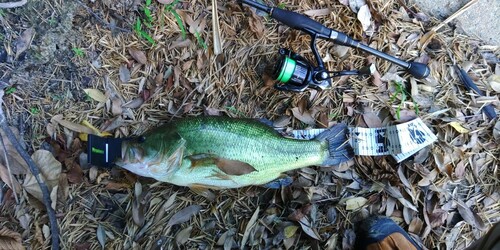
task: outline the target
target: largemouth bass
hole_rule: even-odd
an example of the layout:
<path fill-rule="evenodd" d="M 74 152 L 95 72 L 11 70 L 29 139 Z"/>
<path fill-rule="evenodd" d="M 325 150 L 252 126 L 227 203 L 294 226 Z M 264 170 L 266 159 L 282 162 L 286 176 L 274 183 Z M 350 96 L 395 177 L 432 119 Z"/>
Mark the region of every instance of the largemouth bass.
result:
<path fill-rule="evenodd" d="M 138 139 L 122 143 L 122 158 L 114 163 L 138 175 L 181 186 L 216 189 L 235 188 L 252 185 L 260 185 L 268 183 L 281 177 L 283 172 L 313 165 L 328 166 L 337 165 L 352 158 L 352 151 L 347 142 L 347 127 L 342 124 L 333 127 L 319 135 L 313 140 L 299 140 L 284 137 L 270 127 L 256 120 L 211 116 L 206 117 L 184 118 L 157 128 L 147 133 Z"/>

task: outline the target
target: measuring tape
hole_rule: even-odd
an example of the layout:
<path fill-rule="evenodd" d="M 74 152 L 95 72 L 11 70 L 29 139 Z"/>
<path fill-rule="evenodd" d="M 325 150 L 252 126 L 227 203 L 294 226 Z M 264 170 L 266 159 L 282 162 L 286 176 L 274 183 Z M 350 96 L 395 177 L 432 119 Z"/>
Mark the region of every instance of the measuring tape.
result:
<path fill-rule="evenodd" d="M 427 126 L 423 122 L 419 117 L 409 122 L 391 126 L 376 128 L 369 128 L 355 127 L 349 128 L 350 134 L 350 144 L 354 151 L 355 155 L 373 156 L 392 155 L 397 162 L 401 162 L 425 147 L 435 142 L 437 138 Z M 327 129 L 310 129 L 306 130 L 292 130 L 290 136 L 296 139 L 300 139 L 309 140 L 314 138 Z"/>

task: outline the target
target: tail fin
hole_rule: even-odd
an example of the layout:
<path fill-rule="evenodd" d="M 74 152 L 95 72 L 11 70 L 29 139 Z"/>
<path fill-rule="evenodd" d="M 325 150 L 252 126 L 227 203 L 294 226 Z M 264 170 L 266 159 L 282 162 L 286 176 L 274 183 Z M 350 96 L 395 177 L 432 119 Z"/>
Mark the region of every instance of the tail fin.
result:
<path fill-rule="evenodd" d="M 322 166 L 331 166 L 338 165 L 342 163 L 350 160 L 353 158 L 354 154 L 348 140 L 348 136 L 349 132 L 345 124 L 339 124 L 332 127 L 318 135 L 315 139 L 321 141 L 327 141 L 328 145 L 329 157 L 323 162 Z"/>

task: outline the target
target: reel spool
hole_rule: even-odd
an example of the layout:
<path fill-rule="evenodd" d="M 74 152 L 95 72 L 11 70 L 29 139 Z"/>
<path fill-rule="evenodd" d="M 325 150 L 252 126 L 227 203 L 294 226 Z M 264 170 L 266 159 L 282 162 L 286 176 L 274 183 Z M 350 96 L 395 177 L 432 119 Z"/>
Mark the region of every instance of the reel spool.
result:
<path fill-rule="evenodd" d="M 270 75 L 277 83 L 275 84 L 275 88 L 280 90 L 300 92 L 310 87 L 320 89 L 325 89 L 331 87 L 331 82 L 324 68 L 315 68 L 308 60 L 297 54 L 287 49 L 281 48 L 278 53 L 277 62 L 273 66 Z"/>

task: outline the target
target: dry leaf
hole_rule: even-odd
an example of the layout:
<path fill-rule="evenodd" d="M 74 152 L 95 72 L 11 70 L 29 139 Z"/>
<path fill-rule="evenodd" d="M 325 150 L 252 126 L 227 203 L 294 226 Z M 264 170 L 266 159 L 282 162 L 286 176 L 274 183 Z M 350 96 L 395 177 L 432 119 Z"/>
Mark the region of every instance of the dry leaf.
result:
<path fill-rule="evenodd" d="M 144 102 L 144 99 L 142 97 L 138 97 L 126 103 L 121 107 L 125 108 L 129 108 L 134 109 L 141 107 Z"/>
<path fill-rule="evenodd" d="M 429 219 L 431 228 L 435 228 L 440 226 L 444 224 L 448 216 L 448 213 L 445 211 L 441 209 L 436 209 L 430 214 L 429 215 Z"/>
<path fill-rule="evenodd" d="M 28 49 L 32 41 L 33 36 L 35 31 L 33 28 L 29 28 L 22 32 L 22 33 L 18 39 L 17 38 L 15 42 L 16 46 L 16 53 L 15 58 L 18 58 L 22 53 Z"/>
<path fill-rule="evenodd" d="M 486 228 L 484 223 L 480 217 L 474 212 L 470 209 L 470 207 L 466 205 L 463 201 L 459 200 L 457 200 L 457 208 L 460 214 L 464 220 L 465 221 L 472 226 L 476 227 L 480 230 L 485 230 Z"/>
<path fill-rule="evenodd" d="M 298 228 L 297 226 L 291 225 L 292 226 L 288 226 L 284 228 L 284 232 L 285 238 L 290 238 L 294 236 Z"/>
<path fill-rule="evenodd" d="M 277 128 L 286 127 L 290 122 L 292 117 L 284 115 L 286 116 L 281 116 L 273 122 L 273 127 Z"/>
<path fill-rule="evenodd" d="M 111 111 L 114 116 L 121 115 L 123 112 L 122 106 L 122 102 L 120 98 L 113 98 L 112 100 Z"/>
<path fill-rule="evenodd" d="M 52 193 L 52 189 L 53 189 L 58 185 L 59 181 L 60 174 L 62 169 L 62 164 L 54 158 L 50 151 L 44 150 L 36 150 L 32 156 L 32 158 L 35 163 L 40 169 L 42 179 L 44 180 L 49 190 L 49 193 Z M 28 171 L 23 186 L 25 190 L 39 200 L 43 202 L 43 196 L 40 187 L 37 182 L 34 176 Z"/>
<path fill-rule="evenodd" d="M 173 0 L 157 0 L 159 3 L 167 5 L 172 3 L 175 1 Z"/>
<path fill-rule="evenodd" d="M 125 83 L 129 82 L 131 78 L 130 71 L 127 66 L 126 64 L 122 64 L 119 69 L 119 77 L 122 82 Z"/>
<path fill-rule="evenodd" d="M 57 122 L 58 124 L 71 130 L 80 133 L 89 134 L 93 134 L 95 133 L 91 128 L 78 124 L 64 120 L 63 121 L 63 116 L 61 113 L 60 115 L 56 115 L 52 117 L 51 121 Z"/>
<path fill-rule="evenodd" d="M 198 70 L 201 70 L 205 68 L 205 67 L 209 65 L 207 57 L 207 54 L 202 50 L 198 50 L 197 53 L 197 57 L 196 66 Z"/>
<path fill-rule="evenodd" d="M 292 112 L 294 117 L 303 122 L 309 125 L 315 125 L 316 121 L 315 120 L 312 116 L 310 112 L 306 110 L 302 112 L 300 111 L 299 107 L 296 107 L 291 109 Z"/>
<path fill-rule="evenodd" d="M 166 226 L 167 227 L 173 226 L 179 224 L 189 221 L 192 216 L 196 214 L 200 211 L 202 207 L 199 205 L 191 205 L 179 211 L 172 216 L 168 222 Z"/>
<path fill-rule="evenodd" d="M 186 18 L 186 23 L 189 25 L 189 31 L 191 34 L 195 34 L 195 35 L 200 33 L 205 29 L 206 23 L 206 18 L 202 15 L 201 15 L 195 20 L 194 20 L 190 18 Z M 186 14 L 186 17 L 188 17 L 190 16 Z"/>
<path fill-rule="evenodd" d="M 307 218 L 305 216 L 301 218 L 299 222 L 302 229 L 306 234 L 313 238 L 317 240 L 321 240 L 321 238 L 316 230 L 317 229 L 312 228 L 311 225 L 311 224 Z"/>
<path fill-rule="evenodd" d="M 386 216 L 389 217 L 393 214 L 395 208 L 396 202 L 396 200 L 394 198 L 390 197 L 387 198 L 386 207 Z"/>
<path fill-rule="evenodd" d="M 132 204 L 132 217 L 135 224 L 140 227 L 144 224 L 145 219 L 144 212 L 145 207 L 140 203 L 139 198 L 140 197 L 135 197 Z"/>
<path fill-rule="evenodd" d="M 28 171 L 28 166 L 24 160 L 17 151 L 12 144 L 5 134 L 3 130 L 0 130 L 1 138 L 3 139 L 3 147 L 1 143 L 0 146 L 0 165 L 7 166 L 3 152 L 6 152 L 11 172 L 14 175 L 19 175 L 24 174 Z M 13 132 L 15 137 L 19 140 L 19 134 L 17 130 L 13 127 L 9 127 Z"/>
<path fill-rule="evenodd" d="M 143 51 L 132 48 L 128 48 L 130 49 L 128 50 L 131 56 L 138 62 L 142 64 L 146 64 L 147 62 L 147 58 L 144 52 Z"/>
<path fill-rule="evenodd" d="M 121 116 L 117 116 L 111 120 L 105 123 L 105 124 L 102 128 L 103 131 L 106 131 L 102 133 L 104 134 L 106 132 L 112 131 L 123 126 L 125 123 L 125 121 L 123 117 Z"/>
<path fill-rule="evenodd" d="M 430 31 L 426 33 L 420 38 L 419 42 L 420 46 L 420 49 L 422 52 L 433 39 L 432 38 L 436 35 L 436 31 L 434 30 L 430 30 Z"/>
<path fill-rule="evenodd" d="M 108 98 L 99 90 L 95 89 L 84 89 L 84 91 L 88 96 L 94 100 L 99 102 L 104 103 L 106 102 Z"/>
<path fill-rule="evenodd" d="M 349 0 L 339 0 L 340 3 L 347 6 L 349 5 Z"/>
<path fill-rule="evenodd" d="M 56 139 L 57 133 L 56 128 L 56 124 L 50 123 L 48 123 L 46 127 L 46 131 L 50 138 L 54 140 Z"/>
<path fill-rule="evenodd" d="M 255 33 L 257 37 L 262 37 L 265 31 L 265 27 L 263 23 L 262 18 L 257 15 L 252 9 L 250 9 L 251 15 L 249 19 L 248 18 L 249 23 L 249 27 L 251 31 Z"/>
<path fill-rule="evenodd" d="M 185 62 L 182 67 L 182 71 L 186 71 L 191 68 L 191 67 L 194 62 L 194 60 L 190 60 L 186 62 Z"/>
<path fill-rule="evenodd" d="M 22 244 L 22 238 L 20 234 L 11 230 L 6 227 L 2 227 L 1 229 L 0 227 L 0 249 L 18 250 L 25 249 L 25 248 Z"/>
<path fill-rule="evenodd" d="M 105 249 L 105 245 L 107 240 L 106 238 L 106 234 L 104 229 L 102 225 L 100 223 L 97 228 L 96 234 L 98 242 L 100 243 L 102 249 Z"/>
<path fill-rule="evenodd" d="M 500 120 L 498 121 L 497 121 L 494 127 L 493 132 L 493 136 L 498 143 L 500 143 Z"/>
<path fill-rule="evenodd" d="M 161 71 L 159 74 L 158 73 L 154 79 L 154 83 L 155 81 L 156 86 L 159 86 L 163 85 L 164 79 L 164 75 Z"/>
<path fill-rule="evenodd" d="M 376 57 L 372 55 L 368 56 L 367 57 L 367 65 L 370 65 L 368 66 L 367 66 L 370 70 L 372 78 L 372 83 L 380 89 L 378 90 L 384 90 L 386 89 L 386 85 L 383 83 L 382 78 L 376 67 Z"/>
<path fill-rule="evenodd" d="M 204 115 L 213 116 L 220 116 L 220 112 L 222 111 L 218 110 L 220 109 L 214 108 L 208 107 L 210 108 L 206 108 L 204 113 L 206 114 Z"/>
<path fill-rule="evenodd" d="M 121 191 L 126 190 L 131 188 L 131 184 L 130 183 L 116 182 L 110 181 L 112 182 L 108 182 L 105 187 L 106 190 L 115 191 Z M 134 221 L 135 223 L 135 218 Z M 134 213 L 134 211 L 132 212 Z M 133 215 L 134 218 L 134 214 Z"/>
<path fill-rule="evenodd" d="M 192 43 L 193 42 L 189 39 L 184 39 L 186 40 L 179 40 L 172 42 L 170 47 L 168 48 L 172 50 L 178 48 L 182 48 L 190 46 Z"/>
<path fill-rule="evenodd" d="M 256 211 L 253 214 L 246 226 L 241 243 L 241 246 L 245 246 L 246 243 L 250 234 L 250 232 L 254 226 L 258 218 L 260 207 L 257 207 Z"/>
<path fill-rule="evenodd" d="M 457 242 L 458 237 L 462 234 L 463 228 L 463 227 L 465 223 L 464 221 L 461 221 L 457 223 L 446 237 L 446 243 L 445 241 L 446 246 L 446 250 L 451 250 L 456 249 L 455 246 L 455 245 Z"/>
<path fill-rule="evenodd" d="M 454 128 L 455 128 L 456 131 L 463 134 L 469 133 L 469 130 L 468 130 L 461 125 L 460 123 L 456 122 L 450 122 L 449 125 L 450 125 Z"/>
<path fill-rule="evenodd" d="M 194 227 L 190 226 L 180 231 L 175 237 L 175 239 L 178 245 L 183 245 L 188 241 L 191 234 L 191 232 L 193 228 Z"/>
<path fill-rule="evenodd" d="M 355 197 L 351 198 L 350 197 L 347 201 L 346 199 L 346 210 L 353 211 L 351 210 L 355 210 L 359 208 L 360 208 L 365 205 L 368 201 L 366 198 L 362 197 Z"/>
<path fill-rule="evenodd" d="M 357 14 L 357 17 L 358 19 L 361 23 L 364 31 L 368 33 L 372 33 L 373 31 L 372 22 L 372 18 L 369 7 L 365 4 L 366 5 L 361 6 Z"/>
<path fill-rule="evenodd" d="M 155 216 L 155 217 L 154 221 L 158 221 L 162 219 L 164 216 L 165 212 L 169 211 L 173 205 L 174 205 L 177 194 L 177 192 L 174 192 L 162 206 L 161 209 L 159 209 Z"/>
<path fill-rule="evenodd" d="M 421 219 L 417 217 L 415 217 L 411 222 L 408 228 L 408 232 L 418 235 L 419 235 L 422 229 L 423 225 L 423 223 Z"/>
<path fill-rule="evenodd" d="M 354 13 L 358 13 L 360 8 L 366 4 L 365 0 L 348 0 L 348 2 L 349 6 Z"/>
<path fill-rule="evenodd" d="M 387 186 L 386 185 L 385 190 L 391 197 L 395 198 L 403 204 L 403 206 L 407 207 L 415 211 L 418 211 L 417 207 L 410 202 L 411 201 L 406 200 L 398 189 L 392 186 Z"/>
<path fill-rule="evenodd" d="M 333 207 L 328 208 L 327 213 L 327 218 L 330 223 L 335 223 L 337 220 L 338 215 L 337 214 L 337 210 L 336 208 L 332 206 Z"/>
<path fill-rule="evenodd" d="M 366 112 L 363 114 L 363 118 L 366 124 L 367 124 L 369 128 L 378 128 L 383 127 L 382 122 L 378 115 L 374 112 Z"/>
<path fill-rule="evenodd" d="M 11 189 L 17 193 L 19 193 L 21 190 L 20 184 L 19 183 L 15 177 L 9 174 L 8 168 L 0 164 L 0 179 Z M 12 183 L 11 181 L 12 178 Z"/>
<path fill-rule="evenodd" d="M 488 82 L 490 86 L 495 92 L 500 93 L 500 75 L 492 75 L 488 78 Z"/>
<path fill-rule="evenodd" d="M 308 10 L 302 13 L 304 14 L 311 17 L 315 17 L 329 15 L 331 12 L 332 11 L 328 8 L 324 8 L 322 9 L 318 9 Z"/>
<path fill-rule="evenodd" d="M 392 111 L 391 109 L 391 113 L 393 113 L 393 117 L 399 122 L 402 123 L 411 121 L 417 118 L 417 116 L 414 109 L 411 110 L 405 109 L 400 110 L 399 113 L 395 112 L 394 108 Z"/>
<path fill-rule="evenodd" d="M 68 177 L 66 173 L 61 173 L 60 177 L 59 178 L 59 183 L 57 187 L 56 197 L 57 198 L 53 200 L 56 200 L 64 204 L 65 204 L 68 199 L 69 193 L 69 188 Z M 54 192 L 55 188 L 51 191 Z M 55 206 L 57 204 L 54 204 L 54 208 Z"/>
<path fill-rule="evenodd" d="M 340 45 L 334 45 L 334 47 L 333 54 L 337 57 L 342 58 L 346 55 L 349 50 L 349 47 Z"/>

